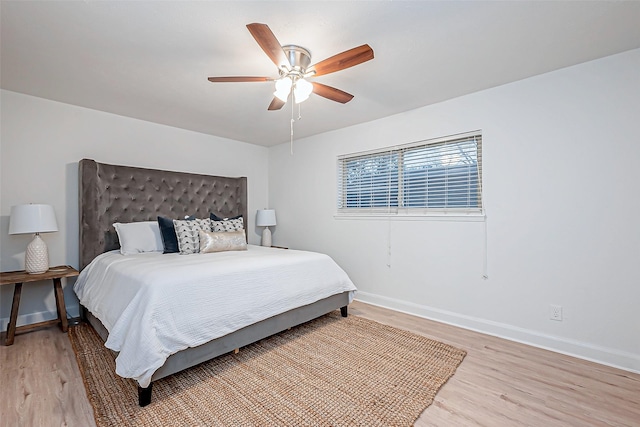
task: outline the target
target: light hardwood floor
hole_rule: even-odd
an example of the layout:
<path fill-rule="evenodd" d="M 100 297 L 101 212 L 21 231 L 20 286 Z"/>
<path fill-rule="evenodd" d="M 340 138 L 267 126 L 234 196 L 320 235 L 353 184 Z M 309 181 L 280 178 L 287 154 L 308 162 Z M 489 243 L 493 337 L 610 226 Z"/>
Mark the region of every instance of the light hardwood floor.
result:
<path fill-rule="evenodd" d="M 350 313 L 415 332 L 465 349 L 468 354 L 455 374 L 439 392 L 434 402 L 416 422 L 416 427 L 443 426 L 640 426 L 640 375 L 543 350 L 354 301 L 350 308 Z M 17 336 L 14 346 L 0 346 L 0 426 L 95 426 L 92 410 L 86 396 L 69 339 L 55 327 Z"/>

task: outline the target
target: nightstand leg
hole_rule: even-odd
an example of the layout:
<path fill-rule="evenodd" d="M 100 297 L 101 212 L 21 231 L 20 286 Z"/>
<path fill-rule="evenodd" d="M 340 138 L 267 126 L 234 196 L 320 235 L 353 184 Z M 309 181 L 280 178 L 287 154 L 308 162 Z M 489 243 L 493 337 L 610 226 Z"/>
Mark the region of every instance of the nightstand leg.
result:
<path fill-rule="evenodd" d="M 54 278 L 54 287 L 58 317 L 62 331 L 63 332 L 67 332 L 68 328 L 68 323 L 62 287 L 60 278 Z"/>
<path fill-rule="evenodd" d="M 5 345 L 9 346 L 13 344 L 16 330 L 17 318 L 20 300 L 21 295 L 22 283 L 16 283 L 14 289 L 13 299 L 11 311 L 9 324 L 8 325 L 6 338 Z"/>

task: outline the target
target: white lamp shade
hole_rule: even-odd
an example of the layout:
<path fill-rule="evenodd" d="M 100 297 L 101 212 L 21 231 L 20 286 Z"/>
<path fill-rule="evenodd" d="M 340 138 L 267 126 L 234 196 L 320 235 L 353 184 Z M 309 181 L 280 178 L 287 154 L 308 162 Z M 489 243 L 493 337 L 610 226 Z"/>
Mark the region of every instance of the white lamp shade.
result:
<path fill-rule="evenodd" d="M 276 217 L 275 210 L 266 209 L 262 210 L 258 210 L 256 218 L 256 226 L 263 226 L 267 227 L 276 225 Z"/>
<path fill-rule="evenodd" d="M 26 204 L 20 205 L 12 206 L 10 215 L 9 234 L 25 234 L 36 233 L 57 232 L 58 228 L 54 210 L 52 206 L 41 204 Z"/>
<path fill-rule="evenodd" d="M 277 82 L 275 84 L 276 90 L 274 93 L 274 95 L 284 102 L 286 102 L 290 93 L 291 89 L 293 83 L 291 79 L 287 77 L 275 81 Z"/>
<path fill-rule="evenodd" d="M 313 90 L 313 85 L 309 82 L 304 79 L 299 79 L 296 83 L 294 90 L 295 103 L 300 103 L 308 99 Z"/>

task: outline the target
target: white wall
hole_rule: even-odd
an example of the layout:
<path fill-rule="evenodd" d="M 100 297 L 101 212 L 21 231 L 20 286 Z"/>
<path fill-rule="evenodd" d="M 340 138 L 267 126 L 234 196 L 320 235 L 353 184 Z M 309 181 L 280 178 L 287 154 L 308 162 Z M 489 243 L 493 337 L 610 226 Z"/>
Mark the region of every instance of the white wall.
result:
<path fill-rule="evenodd" d="M 262 147 L 60 103 L 3 90 L 0 94 L 1 111 L 0 158 L 0 254 L 2 271 L 24 269 L 24 250 L 33 236 L 27 235 L 8 235 L 9 212 L 12 205 L 27 203 L 41 203 L 54 205 L 60 232 L 44 234 L 43 238 L 49 247 L 51 265 L 68 264 L 78 268 L 78 189 L 77 180 L 78 160 L 90 157 L 98 162 L 227 176 L 248 176 L 249 213 L 267 205 L 268 149 Z M 55 301 L 50 282 L 39 282 L 23 286 L 18 325 L 56 318 Z M 1 286 L 0 291 L 0 326 L 3 330 L 8 322 L 12 297 L 12 286 Z M 71 288 L 74 279 L 67 281 L 64 291 L 67 309 L 71 315 L 78 315 L 78 302 Z M 254 215 L 249 215 L 249 242 L 259 244 L 260 236 L 254 225 Z"/>
<path fill-rule="evenodd" d="M 640 208 L 640 72 L 640 49 L 627 52 L 350 128 L 294 141 L 294 156 L 290 156 L 288 143 L 269 149 L 269 205 L 277 210 L 278 224 L 273 234 L 274 244 L 327 252 L 345 269 L 359 289 L 358 299 L 635 371 L 640 372 L 640 223 L 637 218 Z M 486 212 L 488 279 L 484 281 L 485 223 L 464 221 L 336 220 L 336 159 L 338 155 L 476 130 L 483 132 L 483 177 Z M 563 305 L 564 321 L 549 320 L 550 304 Z"/>

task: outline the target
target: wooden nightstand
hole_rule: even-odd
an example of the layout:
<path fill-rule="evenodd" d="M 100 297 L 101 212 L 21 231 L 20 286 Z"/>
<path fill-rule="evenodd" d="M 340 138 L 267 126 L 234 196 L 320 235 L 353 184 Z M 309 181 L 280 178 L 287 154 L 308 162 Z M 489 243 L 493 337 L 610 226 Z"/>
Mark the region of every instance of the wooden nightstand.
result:
<path fill-rule="evenodd" d="M 59 323 L 63 332 L 67 332 L 68 324 L 64 299 L 61 283 L 61 278 L 78 276 L 80 272 L 69 266 L 52 267 L 46 272 L 39 274 L 30 274 L 23 270 L 19 271 L 6 272 L 0 273 L 0 285 L 15 284 L 10 319 L 7 329 L 5 345 L 9 346 L 13 344 L 16 333 L 25 332 L 42 327 L 52 325 Z M 53 279 L 54 290 L 58 317 L 57 319 L 16 327 L 17 319 L 22 287 L 23 283 L 47 280 Z"/>

